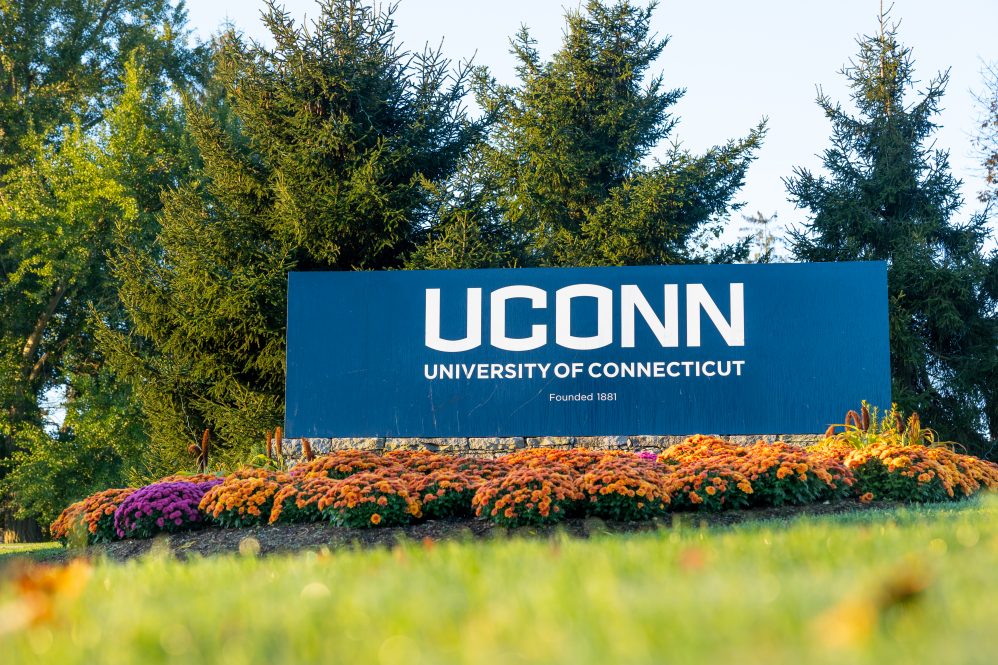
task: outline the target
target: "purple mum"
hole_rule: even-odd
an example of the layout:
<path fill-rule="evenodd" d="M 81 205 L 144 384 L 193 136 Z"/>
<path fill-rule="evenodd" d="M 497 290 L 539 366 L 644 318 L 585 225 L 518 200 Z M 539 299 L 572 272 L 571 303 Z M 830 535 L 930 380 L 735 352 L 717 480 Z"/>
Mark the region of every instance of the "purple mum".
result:
<path fill-rule="evenodd" d="M 137 490 L 122 502 L 115 511 L 114 518 L 115 530 L 119 538 L 133 537 L 146 538 L 161 532 L 174 532 L 188 529 L 200 525 L 204 519 L 198 508 L 201 499 L 208 489 L 222 481 L 218 479 L 202 483 L 174 482 L 155 483 Z"/>

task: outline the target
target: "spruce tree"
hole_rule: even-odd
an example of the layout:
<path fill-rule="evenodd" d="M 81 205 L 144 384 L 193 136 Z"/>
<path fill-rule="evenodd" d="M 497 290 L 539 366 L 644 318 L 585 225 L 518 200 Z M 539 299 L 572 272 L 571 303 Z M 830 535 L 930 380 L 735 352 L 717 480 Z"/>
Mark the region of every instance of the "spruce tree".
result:
<path fill-rule="evenodd" d="M 448 179 L 475 138 L 479 128 L 465 118 L 462 102 L 466 81 L 438 51 L 406 52 L 395 40 L 392 5 L 380 10 L 355 0 L 321 2 L 319 16 L 308 26 L 298 25 L 272 1 L 263 16 L 275 44 L 272 49 L 230 33 L 221 38 L 214 85 L 224 92 L 218 105 L 189 102 L 189 125 L 204 164 L 193 182 L 165 193 L 159 256 L 123 251 L 115 265 L 130 323 L 126 332 L 108 329 L 102 337 L 120 375 L 132 383 L 150 425 L 155 466 L 168 470 L 192 464 L 186 449 L 210 429 L 218 463 L 248 456 L 267 430 L 283 421 L 283 401 L 287 273 L 291 270 L 389 269 L 402 266 L 435 208 L 434 184 Z"/>
<path fill-rule="evenodd" d="M 663 76 L 649 73 L 668 42 L 651 34 L 650 23 L 656 3 L 642 7 L 628 0 L 611 3 L 589 0 L 581 10 L 567 12 L 564 41 L 550 60 L 543 60 L 529 31 L 524 27 L 511 42 L 519 83 L 501 86 L 483 69 L 476 71 L 475 99 L 494 124 L 470 168 L 483 197 L 469 196 L 467 188 L 455 187 L 456 195 L 429 235 L 429 245 L 418 256 L 418 266 L 446 267 L 459 255 L 469 267 L 499 261 L 508 265 L 591 265 L 656 264 L 739 258 L 747 255 L 747 242 L 719 252 L 705 251 L 706 241 L 718 237 L 730 212 L 740 206 L 733 203 L 765 130 L 761 124 L 743 139 L 730 141 L 699 156 L 673 144 L 660 162 L 648 160 L 652 150 L 670 138 L 677 121 L 670 111 L 685 91 L 665 87 Z M 502 253 L 461 252 L 465 237 L 501 239 Z"/>
<path fill-rule="evenodd" d="M 982 376 L 997 369 L 995 300 L 984 287 L 989 269 L 981 248 L 989 233 L 982 213 L 958 220 L 963 205 L 959 181 L 951 174 L 946 151 L 934 148 L 933 136 L 948 74 L 937 74 L 914 100 L 912 51 L 899 43 L 896 30 L 882 14 L 879 33 L 860 39 L 858 57 L 842 71 L 849 83 L 855 114 L 821 93 L 818 103 L 832 124 L 831 145 L 823 154 L 824 175 L 816 175 L 800 167 L 786 182 L 792 202 L 809 213 L 808 220 L 791 234 L 793 252 L 799 259 L 809 261 L 878 260 L 887 261 L 893 399 L 905 410 L 917 412 L 945 438 L 957 440 L 977 451 L 985 451 Z M 866 294 L 856 293 L 856 307 L 866 307 Z M 848 311 L 829 314 L 848 317 Z"/>

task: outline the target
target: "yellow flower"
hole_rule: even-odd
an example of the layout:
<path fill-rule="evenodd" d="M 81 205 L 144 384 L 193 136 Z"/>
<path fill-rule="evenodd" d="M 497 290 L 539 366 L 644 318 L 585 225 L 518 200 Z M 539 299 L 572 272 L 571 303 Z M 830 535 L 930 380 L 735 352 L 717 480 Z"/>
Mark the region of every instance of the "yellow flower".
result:
<path fill-rule="evenodd" d="M 371 515 L 370 522 L 371 520 L 372 524 L 376 525 L 380 523 L 382 519 L 380 515 L 377 513 Z"/>

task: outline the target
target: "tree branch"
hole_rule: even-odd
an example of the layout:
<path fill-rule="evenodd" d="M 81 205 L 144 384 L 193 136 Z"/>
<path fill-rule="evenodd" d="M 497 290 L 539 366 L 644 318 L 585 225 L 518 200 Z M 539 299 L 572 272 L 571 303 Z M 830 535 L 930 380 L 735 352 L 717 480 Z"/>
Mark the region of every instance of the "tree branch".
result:
<path fill-rule="evenodd" d="M 22 380 L 28 381 L 32 375 L 35 364 L 32 360 L 40 344 L 46 328 L 64 296 L 68 287 L 68 283 L 64 280 L 59 282 L 45 309 L 39 317 L 32 332 L 28 337 L 22 351 L 21 374 Z"/>

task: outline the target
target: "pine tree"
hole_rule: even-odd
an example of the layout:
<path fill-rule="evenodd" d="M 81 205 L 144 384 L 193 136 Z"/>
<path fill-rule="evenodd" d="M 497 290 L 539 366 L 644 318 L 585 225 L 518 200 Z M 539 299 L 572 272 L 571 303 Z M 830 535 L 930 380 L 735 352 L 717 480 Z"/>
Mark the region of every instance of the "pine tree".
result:
<path fill-rule="evenodd" d="M 754 216 L 742 215 L 743 220 L 749 226 L 743 226 L 740 231 L 747 232 L 750 243 L 750 253 L 746 260 L 751 263 L 771 263 L 780 260 L 777 248 L 781 241 L 773 232 L 771 226 L 776 222 L 777 212 L 768 217 L 758 210 Z"/>
<path fill-rule="evenodd" d="M 156 463 L 165 470 L 192 463 L 185 450 L 209 428 L 219 462 L 243 457 L 282 419 L 287 277 L 288 270 L 348 270 L 400 268 L 413 250 L 426 219 L 435 212 L 434 184 L 447 180 L 477 135 L 478 126 L 466 120 L 461 102 L 466 82 L 437 51 L 409 54 L 395 42 L 392 6 L 379 10 L 355 0 L 329 0 L 309 27 L 297 25 L 272 1 L 263 17 L 276 45 L 271 49 L 229 33 L 221 39 L 214 85 L 224 91 L 221 107 L 190 102 L 188 122 L 204 164 L 195 181 L 165 193 L 159 256 L 124 251 L 115 262 L 130 320 L 128 332 L 105 331 L 103 339 L 120 376 L 130 379 L 149 421 Z"/>
<path fill-rule="evenodd" d="M 917 412 L 946 438 L 958 440 L 978 451 L 984 450 L 982 376 L 997 369 L 995 301 L 983 287 L 988 268 L 981 249 L 988 233 L 984 214 L 971 215 L 964 223 L 956 218 L 963 204 L 959 191 L 960 183 L 950 172 L 947 152 L 934 148 L 932 139 L 948 73 L 937 74 L 915 101 L 908 101 L 914 85 L 911 50 L 898 42 L 896 29 L 882 13 L 879 33 L 859 40 L 859 55 L 843 72 L 849 82 L 855 115 L 821 93 L 817 101 L 832 124 L 831 146 L 822 155 L 826 174 L 817 176 L 799 167 L 786 182 L 790 196 L 798 208 L 810 211 L 807 223 L 791 233 L 793 254 L 805 261 L 887 260 L 893 398 L 904 409 Z M 856 293 L 856 307 L 865 307 L 866 295 Z"/>
<path fill-rule="evenodd" d="M 495 123 L 473 166 L 476 183 L 489 198 L 490 205 L 471 205 L 461 189 L 450 208 L 463 214 L 440 217 L 441 227 L 430 231 L 431 241 L 440 244 L 441 261 L 434 263 L 432 250 L 422 252 L 424 266 L 450 265 L 454 242 L 478 231 L 491 238 L 500 230 L 505 250 L 499 258 L 508 265 L 601 265 L 678 263 L 699 260 L 724 260 L 746 255 L 745 243 L 714 254 L 702 250 L 707 240 L 718 237 L 728 214 L 739 206 L 732 204 L 764 133 L 763 124 L 744 137 L 696 156 L 674 144 L 661 162 L 649 162 L 650 151 L 671 137 L 677 121 L 669 111 L 685 91 L 665 88 L 663 77 L 648 74 L 668 42 L 649 33 L 655 2 L 643 8 L 628 0 L 611 3 L 589 0 L 583 10 L 567 12 L 564 43 L 548 62 L 542 59 L 530 32 L 524 27 L 511 42 L 520 83 L 501 86 L 482 69 L 477 72 L 475 88 L 477 102 Z M 496 256 L 470 254 L 469 262 L 495 260 Z"/>

